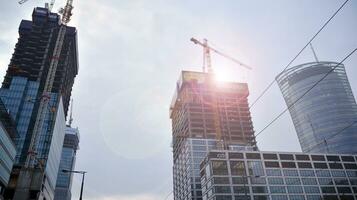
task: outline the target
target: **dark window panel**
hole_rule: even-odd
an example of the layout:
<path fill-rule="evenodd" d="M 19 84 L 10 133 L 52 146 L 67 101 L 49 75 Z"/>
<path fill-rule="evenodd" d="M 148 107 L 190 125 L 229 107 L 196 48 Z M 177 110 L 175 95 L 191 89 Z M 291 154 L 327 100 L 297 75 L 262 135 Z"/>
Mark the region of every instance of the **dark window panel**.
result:
<path fill-rule="evenodd" d="M 297 161 L 298 160 L 310 160 L 309 156 L 307 155 L 295 155 Z"/>
<path fill-rule="evenodd" d="M 279 154 L 280 159 L 283 160 L 294 160 L 294 156 L 291 154 Z"/>
<path fill-rule="evenodd" d="M 278 159 L 277 154 L 263 154 L 263 158 L 266 159 L 277 160 Z"/>

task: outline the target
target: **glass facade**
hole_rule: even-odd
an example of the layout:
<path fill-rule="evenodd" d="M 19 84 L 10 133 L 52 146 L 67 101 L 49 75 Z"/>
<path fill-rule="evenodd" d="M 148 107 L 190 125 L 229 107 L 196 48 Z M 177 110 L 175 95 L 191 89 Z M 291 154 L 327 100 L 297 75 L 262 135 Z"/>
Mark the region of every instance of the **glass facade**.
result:
<path fill-rule="evenodd" d="M 357 121 L 357 107 L 346 73 L 344 66 L 341 64 L 322 81 L 317 85 L 301 99 L 289 109 L 303 152 L 320 153 L 342 153 L 353 154 L 357 153 L 357 124 L 349 127 L 354 121 Z M 276 77 L 276 79 L 281 90 L 286 103 L 288 107 L 292 104 L 319 80 L 335 67 L 339 63 L 331 62 L 316 62 L 312 63 L 308 63 L 296 66 L 284 71 Z"/>
<path fill-rule="evenodd" d="M 185 200 L 192 199 L 202 199 L 202 193 L 200 177 L 200 164 L 204 159 L 209 151 L 217 148 L 216 140 L 212 139 L 196 139 L 190 138 L 185 140 L 182 150 L 173 168 L 174 180 L 174 187 L 175 199 Z M 242 146 L 236 145 L 232 145 L 229 149 L 252 150 L 253 147 Z"/>
<path fill-rule="evenodd" d="M 319 154 L 319 156 L 325 160 L 318 160 L 314 159 L 315 154 L 310 154 L 279 152 L 260 152 L 232 151 L 212 150 L 201 164 L 200 169 L 203 200 L 326 200 L 355 200 L 357 195 L 357 159 L 356 155 L 328 155 Z M 276 159 L 266 158 L 265 154 L 273 155 L 277 156 Z M 240 153 L 243 157 L 237 158 L 230 155 Z M 280 155 L 292 157 L 291 159 L 281 158 Z M 299 156 L 304 156 L 307 158 L 302 160 Z M 249 154 L 255 154 L 254 158 L 249 156 Z M 239 169 L 240 173 L 235 173 L 236 169 Z M 338 160 L 332 160 L 333 158 Z"/>
<path fill-rule="evenodd" d="M 15 146 L 6 129 L 1 120 L 0 123 L 0 200 L 4 189 L 7 185 L 9 180 L 15 157 L 16 153 L 16 151 Z"/>
<path fill-rule="evenodd" d="M 73 174 L 71 173 L 66 173 L 62 172 L 63 169 L 68 170 L 74 170 L 76 158 L 76 152 L 78 148 L 79 138 L 79 132 L 77 128 L 72 128 L 67 126 L 66 129 L 66 133 L 62 151 L 61 159 L 57 178 L 55 194 L 55 200 L 71 200 L 71 194 L 72 180 Z"/>

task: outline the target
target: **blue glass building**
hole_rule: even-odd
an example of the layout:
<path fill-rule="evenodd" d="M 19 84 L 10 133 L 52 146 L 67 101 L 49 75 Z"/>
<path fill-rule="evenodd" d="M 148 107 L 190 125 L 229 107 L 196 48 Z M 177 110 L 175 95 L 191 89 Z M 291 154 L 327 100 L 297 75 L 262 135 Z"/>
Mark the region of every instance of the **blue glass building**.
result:
<path fill-rule="evenodd" d="M 15 159 L 16 151 L 15 145 L 13 141 L 17 136 L 16 129 L 14 125 L 13 121 L 9 115 L 2 101 L 0 99 L 0 199 L 3 199 L 3 194 L 8 184 L 10 177 L 11 172 L 13 165 Z"/>
<path fill-rule="evenodd" d="M 22 20 L 19 29 L 19 38 L 2 84 L 0 91 L 0 96 L 9 112 L 11 117 L 15 122 L 18 135 L 15 142 L 17 152 L 10 182 L 14 183 L 6 189 L 4 196 L 9 199 L 48 199 L 53 200 L 65 133 L 66 121 L 66 117 L 74 79 L 78 72 L 77 43 L 77 32 L 75 27 L 67 27 L 64 41 L 56 70 L 53 86 L 50 95 L 49 105 L 45 115 L 42 129 L 38 136 L 36 146 L 36 165 L 34 169 L 34 175 L 30 177 L 32 178 L 31 187 L 23 185 L 27 178 L 21 178 L 22 169 L 27 157 L 40 102 L 47 77 L 50 63 L 53 58 L 53 51 L 55 46 L 60 25 L 59 24 L 60 16 L 55 13 L 51 13 L 47 8 L 34 8 L 32 15 L 32 21 L 28 20 Z"/>
<path fill-rule="evenodd" d="M 343 63 L 341 64 L 322 81 L 294 105 L 289 109 L 303 152 L 326 153 L 336 153 L 357 154 L 357 123 L 353 124 L 357 119 L 357 106 L 346 73 Z M 276 77 L 278 83 L 286 103 L 288 107 L 299 98 L 311 87 L 334 67 L 339 64 L 335 62 L 313 62 L 296 66 L 284 71 Z"/>
<path fill-rule="evenodd" d="M 61 171 L 64 170 L 74 170 L 75 166 L 76 158 L 76 153 L 78 148 L 79 140 L 79 132 L 78 128 L 73 128 L 67 125 L 65 133 L 65 137 L 63 145 L 61 158 L 60 165 L 57 178 L 55 193 L 55 200 L 71 200 L 71 195 L 72 197 L 71 191 L 73 174 L 71 173 L 66 173 Z"/>

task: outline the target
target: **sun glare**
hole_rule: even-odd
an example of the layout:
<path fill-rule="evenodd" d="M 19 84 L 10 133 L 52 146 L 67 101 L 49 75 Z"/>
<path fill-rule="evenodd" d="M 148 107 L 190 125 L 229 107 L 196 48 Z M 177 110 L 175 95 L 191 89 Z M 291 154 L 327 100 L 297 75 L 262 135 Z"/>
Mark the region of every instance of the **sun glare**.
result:
<path fill-rule="evenodd" d="M 215 80 L 221 82 L 228 82 L 237 80 L 237 77 L 235 77 L 235 73 L 231 72 L 228 70 L 221 69 L 219 70 L 215 70 L 214 72 L 215 76 Z"/>

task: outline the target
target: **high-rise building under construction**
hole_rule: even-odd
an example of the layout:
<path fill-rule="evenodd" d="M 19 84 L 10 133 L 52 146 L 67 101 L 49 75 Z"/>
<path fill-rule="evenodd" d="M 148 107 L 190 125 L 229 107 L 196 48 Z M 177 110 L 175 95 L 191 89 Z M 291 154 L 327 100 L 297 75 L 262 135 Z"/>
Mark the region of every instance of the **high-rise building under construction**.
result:
<path fill-rule="evenodd" d="M 5 199 L 53 199 L 65 132 L 65 121 L 72 89 L 74 79 L 78 72 L 77 41 L 77 33 L 76 28 L 67 26 L 59 56 L 53 56 L 58 39 L 61 25 L 61 19 L 59 15 L 51 12 L 46 8 L 38 8 L 33 9 L 32 17 L 32 21 L 26 20 L 22 20 L 19 28 L 19 38 L 5 76 L 0 93 L 1 98 L 16 124 L 18 136 L 15 140 L 17 153 L 13 170 L 10 180 L 9 186 L 5 192 Z M 44 94 L 45 87 L 49 74 L 50 63 L 54 60 L 58 61 L 55 70 L 55 74 L 51 92 Z M 20 178 L 29 154 L 35 154 L 34 166 L 30 169 L 34 173 L 29 177 L 23 176 Z M 39 113 L 43 119 L 34 144 L 37 150 L 33 153 L 30 147 Z M 48 101 L 48 106 L 45 107 L 45 114 L 42 116 L 39 110 L 40 104 L 44 100 Z"/>
<path fill-rule="evenodd" d="M 249 94 L 247 83 L 221 82 L 214 81 L 213 74 L 200 72 L 182 71 L 181 77 L 177 83 L 176 91 L 171 104 L 170 111 L 170 117 L 172 121 L 173 170 L 174 192 L 174 200 L 202 200 L 202 194 L 199 170 L 201 162 L 206 155 L 208 150 L 217 148 L 232 149 L 241 149 L 252 150 L 256 149 L 256 145 L 252 123 L 247 98 Z"/>

